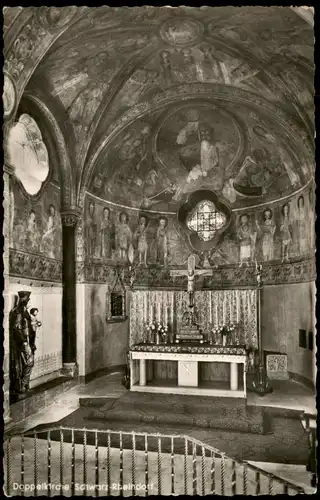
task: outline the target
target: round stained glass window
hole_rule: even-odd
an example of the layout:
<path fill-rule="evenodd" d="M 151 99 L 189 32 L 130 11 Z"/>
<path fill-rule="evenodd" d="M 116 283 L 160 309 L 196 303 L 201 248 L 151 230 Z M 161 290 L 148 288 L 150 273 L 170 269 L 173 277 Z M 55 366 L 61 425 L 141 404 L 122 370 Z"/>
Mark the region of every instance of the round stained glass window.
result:
<path fill-rule="evenodd" d="M 227 221 L 227 217 L 221 212 L 217 209 L 215 205 L 212 201 L 205 200 L 198 203 L 195 208 L 189 216 L 186 222 L 189 229 L 196 232 L 199 238 L 204 241 L 208 241 L 212 239 L 216 233 L 226 225 Z"/>

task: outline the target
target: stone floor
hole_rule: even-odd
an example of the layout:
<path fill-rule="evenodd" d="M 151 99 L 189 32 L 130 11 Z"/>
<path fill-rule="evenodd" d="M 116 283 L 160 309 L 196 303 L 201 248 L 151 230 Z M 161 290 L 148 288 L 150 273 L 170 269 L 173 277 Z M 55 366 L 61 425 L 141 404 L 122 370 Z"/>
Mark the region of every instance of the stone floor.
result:
<path fill-rule="evenodd" d="M 253 392 L 248 392 L 247 397 L 247 405 L 260 405 L 272 407 L 280 407 L 288 409 L 296 409 L 312 413 L 316 413 L 316 399 L 313 391 L 292 380 L 282 380 L 284 381 L 274 380 L 271 384 L 273 392 L 262 397 Z"/>
<path fill-rule="evenodd" d="M 58 421 L 65 417 L 79 408 L 79 398 L 97 398 L 101 397 L 106 398 L 117 398 L 124 394 L 126 390 L 121 384 L 121 380 L 122 374 L 118 373 L 113 374 L 99 378 L 85 385 L 76 386 L 66 393 L 56 398 L 52 405 L 14 426 L 15 431 L 23 432 L 37 425 L 47 423 Z M 247 401 L 249 405 L 261 405 L 273 407 L 279 407 L 291 409 L 296 409 L 313 413 L 316 411 L 315 397 L 312 391 L 297 383 L 292 381 L 273 381 L 274 392 L 263 397 L 262 398 L 253 393 L 249 393 Z M 303 466 L 292 466 L 281 464 L 272 464 L 264 463 L 258 465 L 265 470 L 272 472 L 290 481 L 294 481 L 299 486 L 303 486 L 307 488 L 307 493 L 315 491 L 310 488 L 310 476 Z"/>
<path fill-rule="evenodd" d="M 112 373 L 112 374 L 98 378 L 85 385 L 79 385 L 74 387 L 70 390 L 62 395 L 57 396 L 50 407 L 48 407 L 40 411 L 16 425 L 9 424 L 5 429 L 10 431 L 13 427 L 21 432 L 40 424 L 58 421 L 65 417 L 79 408 L 79 398 L 85 397 L 96 398 L 102 397 L 105 398 L 116 398 L 121 396 L 128 391 L 121 384 L 122 373 Z"/>

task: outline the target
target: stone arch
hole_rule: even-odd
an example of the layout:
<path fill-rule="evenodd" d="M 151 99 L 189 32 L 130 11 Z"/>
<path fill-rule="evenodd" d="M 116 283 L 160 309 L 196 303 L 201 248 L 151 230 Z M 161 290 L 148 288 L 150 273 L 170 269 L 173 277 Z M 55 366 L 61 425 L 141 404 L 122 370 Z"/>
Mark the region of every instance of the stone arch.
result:
<path fill-rule="evenodd" d="M 76 184 L 69 155 L 63 134 L 55 117 L 44 101 L 37 96 L 27 93 L 22 96 L 19 106 L 19 110 L 30 115 L 39 125 L 49 153 L 50 160 L 59 173 L 61 192 L 61 210 L 68 208 L 75 208 L 76 198 Z"/>

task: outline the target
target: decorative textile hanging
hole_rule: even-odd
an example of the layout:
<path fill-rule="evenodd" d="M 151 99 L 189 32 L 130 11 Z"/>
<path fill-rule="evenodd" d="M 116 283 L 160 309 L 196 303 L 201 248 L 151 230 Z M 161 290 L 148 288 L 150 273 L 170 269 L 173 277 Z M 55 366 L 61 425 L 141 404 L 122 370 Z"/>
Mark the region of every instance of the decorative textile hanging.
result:
<path fill-rule="evenodd" d="M 257 348 L 258 344 L 257 333 L 257 310 L 256 303 L 257 297 L 255 289 L 238 290 L 198 291 L 195 294 L 195 308 L 200 327 L 204 333 L 209 332 L 212 325 L 217 326 L 232 323 L 239 325 L 239 343 L 251 347 Z M 130 345 L 136 344 L 143 341 L 146 326 L 153 320 L 168 324 L 170 331 L 177 332 L 182 327 L 182 315 L 188 308 L 189 300 L 188 293 L 183 291 L 142 291 L 133 291 L 130 312 Z"/>

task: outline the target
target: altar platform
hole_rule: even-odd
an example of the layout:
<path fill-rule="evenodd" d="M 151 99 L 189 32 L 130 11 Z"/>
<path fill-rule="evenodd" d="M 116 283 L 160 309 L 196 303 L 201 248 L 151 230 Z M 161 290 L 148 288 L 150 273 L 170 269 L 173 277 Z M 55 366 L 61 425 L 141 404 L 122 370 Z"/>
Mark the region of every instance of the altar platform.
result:
<path fill-rule="evenodd" d="M 245 347 L 240 345 L 232 346 L 213 345 L 195 342 L 186 344 L 152 344 L 144 343 L 133 345 L 130 349 L 130 365 L 131 381 L 130 390 L 140 392 L 208 396 L 246 398 L 246 368 L 247 356 Z M 215 381 L 201 380 L 199 369 L 199 363 L 229 363 L 230 377 L 229 381 Z M 163 381 L 155 380 L 153 366 L 154 361 L 165 361 L 176 362 L 178 366 L 176 379 Z M 242 364 L 242 370 L 238 369 Z"/>

